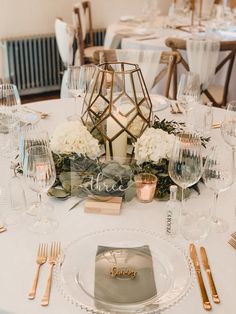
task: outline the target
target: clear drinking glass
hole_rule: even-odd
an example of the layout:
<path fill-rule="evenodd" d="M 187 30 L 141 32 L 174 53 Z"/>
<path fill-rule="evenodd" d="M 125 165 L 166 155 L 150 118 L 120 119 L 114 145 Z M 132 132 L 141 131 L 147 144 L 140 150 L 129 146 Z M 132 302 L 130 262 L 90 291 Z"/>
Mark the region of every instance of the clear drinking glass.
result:
<path fill-rule="evenodd" d="M 211 133 L 212 126 L 213 120 L 213 115 L 212 104 L 210 103 L 206 105 L 202 105 L 201 103 L 194 103 L 194 104 L 191 109 L 190 108 L 186 114 L 186 116 L 185 125 L 187 130 L 190 132 L 195 132 L 201 136 L 205 137 L 209 137 Z"/>
<path fill-rule="evenodd" d="M 171 157 L 169 161 L 169 165 L 168 169 L 169 175 L 176 184 L 181 187 L 182 191 L 182 196 L 181 198 L 182 202 L 182 206 L 180 226 L 180 230 L 184 237 L 191 237 L 191 232 L 186 233 L 182 231 L 182 226 L 186 226 L 185 222 L 191 220 L 191 217 L 188 213 L 188 208 L 186 208 L 184 198 L 184 194 L 185 189 L 193 185 L 198 182 L 201 177 L 202 173 L 202 162 L 201 141 L 199 136 L 195 134 L 187 133 L 179 133 L 176 137 Z"/>
<path fill-rule="evenodd" d="M 207 158 L 204 166 L 203 179 L 207 187 L 214 191 L 214 201 L 212 211 L 212 222 L 211 226 L 214 232 L 224 232 L 227 230 L 228 226 L 227 222 L 220 218 L 216 217 L 216 212 L 218 201 L 219 193 L 228 189 L 233 183 L 233 159 L 231 150 L 224 146 L 213 146 L 211 152 Z"/>
<path fill-rule="evenodd" d="M 199 76 L 197 73 L 187 72 L 182 74 L 181 75 L 177 92 L 177 100 L 182 107 L 184 108 L 185 112 L 186 116 L 188 112 L 191 109 L 194 104 L 200 101 L 200 81 Z"/>
<path fill-rule="evenodd" d="M 16 86 L 12 84 L 2 84 L 0 87 L 0 155 L 5 157 L 9 157 L 13 139 L 13 134 L 18 124 L 19 126 L 19 115 L 20 99 L 18 91 Z"/>
<path fill-rule="evenodd" d="M 78 112 L 78 99 L 80 98 L 84 99 L 86 93 L 89 85 L 93 77 L 95 70 L 96 66 L 92 64 L 85 64 L 87 65 L 75 66 L 69 66 L 68 68 L 68 72 L 67 85 L 69 92 L 74 99 L 75 101 L 75 107 L 74 114 L 70 116 L 67 118 L 69 121 L 80 120 L 80 115 Z M 81 103 L 81 108 L 79 109 L 82 109 L 82 105 Z"/>
<path fill-rule="evenodd" d="M 10 210 L 7 215 L 5 219 L 6 226 L 7 225 L 15 225 L 21 223 L 22 219 L 22 212 L 26 210 L 27 206 L 27 204 L 25 192 L 21 182 L 20 178 L 15 175 L 16 176 L 14 176 L 10 178 L 8 186 L 9 192 Z"/>
<path fill-rule="evenodd" d="M 50 148 L 44 145 L 36 145 L 30 147 L 27 151 L 25 155 L 23 167 L 23 174 L 25 181 L 29 188 L 37 193 L 39 202 L 38 203 L 38 213 L 37 218 L 30 226 L 30 230 L 41 233 L 47 233 L 52 231 L 58 226 L 58 222 L 52 217 L 52 213 L 53 207 L 47 203 L 42 200 L 42 194 L 47 192 L 50 187 L 52 186 L 55 181 L 56 177 L 56 172 L 54 163 L 52 155 Z"/>
<path fill-rule="evenodd" d="M 236 101 L 232 101 L 227 104 L 227 108 L 223 122 L 221 126 L 221 133 L 224 140 L 224 141 L 232 147 L 233 162 L 234 168 L 234 176 L 235 174 L 235 159 L 236 139 Z"/>
<path fill-rule="evenodd" d="M 13 134 L 16 127 L 19 122 L 19 117 L 18 112 L 20 104 L 20 99 L 18 91 L 16 86 L 12 84 L 1 84 L 0 87 L 0 155 L 7 158 L 11 156 L 12 152 L 13 142 L 14 138 Z M 5 194 L 4 188 L 0 186 L 0 196 Z"/>
<path fill-rule="evenodd" d="M 22 127 L 20 131 L 19 138 L 19 162 L 22 169 L 23 169 L 24 159 L 28 149 L 32 146 L 41 145 L 48 147 L 49 147 L 49 138 L 48 133 L 36 125 L 27 125 L 23 127 Z M 35 216 L 38 214 L 39 210 L 39 200 L 30 203 L 29 207 L 27 207 L 26 214 L 30 215 L 31 216 Z"/>

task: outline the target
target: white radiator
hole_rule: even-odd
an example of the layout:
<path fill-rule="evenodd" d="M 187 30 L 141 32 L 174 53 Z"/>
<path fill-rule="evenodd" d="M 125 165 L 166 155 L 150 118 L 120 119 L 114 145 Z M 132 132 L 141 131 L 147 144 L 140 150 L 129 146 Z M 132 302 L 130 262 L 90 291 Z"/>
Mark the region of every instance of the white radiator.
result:
<path fill-rule="evenodd" d="M 9 74 L 11 83 L 15 84 L 18 88 L 20 95 L 25 95 L 45 92 L 57 90 L 60 90 L 61 80 L 64 67 L 60 58 L 56 43 L 55 34 L 50 35 L 36 36 L 28 38 L 17 38 L 4 40 L 4 45 L 6 43 Z M 105 29 L 94 31 L 94 45 L 103 45 L 105 34 Z M 87 34 L 86 41 L 89 39 Z"/>
<path fill-rule="evenodd" d="M 6 41 L 7 46 L 8 64 L 10 77 L 10 81 L 17 86 L 21 95 L 57 90 L 60 88 L 60 74 L 63 70 L 63 66 L 57 48 L 56 40 L 54 35 L 46 35 L 48 36 L 26 38 L 10 39 Z"/>

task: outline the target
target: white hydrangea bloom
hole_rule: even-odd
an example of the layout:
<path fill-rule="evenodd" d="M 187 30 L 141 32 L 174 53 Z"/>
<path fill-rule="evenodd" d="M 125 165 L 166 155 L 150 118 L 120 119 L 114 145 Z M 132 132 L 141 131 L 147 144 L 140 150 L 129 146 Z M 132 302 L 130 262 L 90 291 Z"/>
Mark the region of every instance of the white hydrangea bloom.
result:
<path fill-rule="evenodd" d="M 175 137 L 173 134 L 169 134 L 161 129 L 147 128 L 140 138 L 139 138 L 135 144 L 135 158 L 138 164 L 145 162 L 152 161 L 157 162 L 161 159 L 165 158 L 169 159 L 170 157 Z"/>
<path fill-rule="evenodd" d="M 51 139 L 51 149 L 56 153 L 69 153 L 73 152 L 83 154 L 93 158 L 99 155 L 100 151 L 98 143 L 98 140 L 93 137 L 82 123 L 78 121 L 69 121 L 60 125 L 55 129 Z"/>

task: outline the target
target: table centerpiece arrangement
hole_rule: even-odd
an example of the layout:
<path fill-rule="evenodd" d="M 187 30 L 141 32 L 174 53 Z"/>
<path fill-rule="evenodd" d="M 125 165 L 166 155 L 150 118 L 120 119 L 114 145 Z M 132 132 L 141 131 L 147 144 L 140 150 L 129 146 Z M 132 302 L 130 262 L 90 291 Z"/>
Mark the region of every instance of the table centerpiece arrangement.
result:
<path fill-rule="evenodd" d="M 149 173 L 157 177 L 157 183 L 155 193 L 155 197 L 159 199 L 167 199 L 169 195 L 169 187 L 173 182 L 168 174 L 168 163 L 176 134 L 183 131 L 183 125 L 173 121 L 160 120 L 156 115 L 152 120 L 152 105 L 139 65 L 121 62 L 114 63 L 104 63 L 97 68 L 88 88 L 84 101 L 81 121 L 67 122 L 55 129 L 51 139 L 51 146 L 56 167 L 57 177 L 53 187 L 48 191 L 49 195 L 63 199 L 73 196 L 84 198 L 88 196 L 118 196 L 127 201 L 131 200 L 135 194 L 134 175 L 141 173 Z M 204 146 L 208 139 L 202 139 L 202 143 Z"/>

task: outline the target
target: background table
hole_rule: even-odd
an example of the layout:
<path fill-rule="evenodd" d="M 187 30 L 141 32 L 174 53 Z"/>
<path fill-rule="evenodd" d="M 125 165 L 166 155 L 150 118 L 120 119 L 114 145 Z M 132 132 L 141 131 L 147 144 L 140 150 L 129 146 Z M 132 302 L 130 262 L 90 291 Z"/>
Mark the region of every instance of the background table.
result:
<path fill-rule="evenodd" d="M 185 31 L 163 27 L 164 23 L 163 24 L 162 20 L 167 17 L 160 16 L 160 20 L 157 24 L 156 28 L 151 28 L 153 33 L 149 35 L 134 35 L 137 31 L 140 25 L 133 23 L 128 22 L 126 23 L 117 22 L 107 27 L 106 37 L 105 44 L 106 48 L 112 48 L 114 49 L 120 47 L 123 49 L 148 50 L 160 50 L 162 51 L 171 49 L 165 46 L 165 41 L 168 37 L 186 39 L 194 35 Z M 216 37 L 220 40 L 236 40 L 236 31 L 231 31 L 223 30 L 212 33 L 199 33 L 198 36 L 211 36 Z M 236 99 L 236 91 L 234 82 L 236 81 L 236 63 L 234 63 L 229 88 L 228 100 L 232 100 Z M 223 67 L 223 69 L 217 73 L 212 82 L 213 85 L 222 86 L 224 85 L 224 80 L 226 73 L 226 67 Z M 219 58 L 223 59 L 227 53 L 221 52 Z M 185 71 L 181 64 L 179 67 L 179 73 Z M 182 52 L 185 59 L 186 57 L 186 52 Z M 159 88 L 156 92 L 160 92 Z M 149 30 L 147 26 L 146 31 Z"/>
<path fill-rule="evenodd" d="M 51 314 L 79 314 L 87 313 L 68 303 L 59 292 L 54 281 L 49 307 L 44 308 L 39 305 L 45 285 L 48 272 L 47 264 L 42 267 L 36 299 L 31 301 L 26 298 L 32 283 L 35 269 L 35 258 L 39 242 L 62 241 L 62 248 L 79 237 L 92 231 L 110 228 L 123 227 L 154 231 L 164 235 L 165 229 L 165 202 L 155 200 L 149 204 L 138 203 L 135 198 L 129 203 L 124 203 L 120 216 L 112 216 L 85 214 L 83 210 L 83 204 L 79 205 L 72 211 L 67 211 L 76 200 L 72 198 L 66 201 L 61 201 L 49 198 L 49 201 L 55 205 L 55 214 L 60 224 L 55 233 L 47 235 L 38 235 L 28 231 L 25 224 L 9 227 L 7 232 L 0 234 L 0 246 L 1 250 L 0 267 L 0 314 L 40 314 L 44 313 Z M 229 223 L 230 227 L 228 232 L 224 234 L 210 234 L 204 244 L 207 250 L 221 300 L 221 305 L 213 305 L 213 314 L 235 314 L 236 300 L 234 296 L 236 272 L 236 251 L 226 243 L 230 233 L 236 230 L 236 223 L 235 210 L 236 198 L 235 194 L 236 186 L 234 185 L 231 189 L 221 194 L 219 201 L 219 215 L 223 216 Z M 63 99 L 65 100 L 54 100 L 35 103 L 32 107 L 39 110 L 52 113 L 49 118 L 40 121 L 40 125 L 51 133 L 55 127 L 74 111 L 73 100 Z M 167 312 L 171 314 L 181 314 L 186 313 L 197 314 L 206 313 L 202 307 L 199 289 L 196 281 L 188 296 Z M 192 196 L 199 199 L 199 206 L 210 206 L 214 196 L 202 186 L 200 196 L 194 195 Z M 8 160 L 0 158 L 1 175 L 0 184 L 7 186 L 8 166 Z M 219 143 L 223 143 L 219 129 L 212 130 L 212 138 Z M 175 119 L 178 115 L 171 115 L 169 109 L 159 113 L 160 118 L 165 116 L 169 119 Z M 224 118 L 222 109 L 215 109 L 215 123 Z M 175 240 L 183 247 L 188 248 L 188 242 L 179 236 Z M 207 283 L 206 287 L 209 293 L 209 287 Z M 203 271 L 204 279 L 206 279 L 205 273 Z"/>

